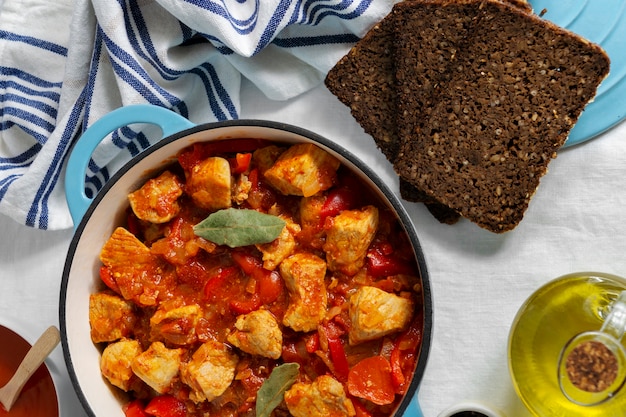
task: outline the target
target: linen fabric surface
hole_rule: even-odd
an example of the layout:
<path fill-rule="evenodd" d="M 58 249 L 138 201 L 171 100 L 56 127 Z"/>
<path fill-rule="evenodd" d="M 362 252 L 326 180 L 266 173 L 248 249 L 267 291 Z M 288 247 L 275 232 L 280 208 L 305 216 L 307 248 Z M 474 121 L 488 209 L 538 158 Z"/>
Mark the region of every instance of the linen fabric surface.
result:
<path fill-rule="evenodd" d="M 0 212 L 25 225 L 41 229 L 64 229 L 72 226 L 63 188 L 64 163 L 72 146 L 84 130 L 105 114 L 123 105 L 149 103 L 171 109 L 195 123 L 200 123 L 239 118 L 241 103 L 240 93 L 242 81 L 247 79 L 271 100 L 287 100 L 320 84 L 328 71 L 349 49 L 353 44 L 390 11 L 394 0 L 254 0 L 57 0 L 0 0 Z M 161 138 L 155 126 L 133 125 L 118 130 L 107 137 L 93 154 L 86 177 L 87 196 L 94 196 L 111 175 L 133 156 Z"/>

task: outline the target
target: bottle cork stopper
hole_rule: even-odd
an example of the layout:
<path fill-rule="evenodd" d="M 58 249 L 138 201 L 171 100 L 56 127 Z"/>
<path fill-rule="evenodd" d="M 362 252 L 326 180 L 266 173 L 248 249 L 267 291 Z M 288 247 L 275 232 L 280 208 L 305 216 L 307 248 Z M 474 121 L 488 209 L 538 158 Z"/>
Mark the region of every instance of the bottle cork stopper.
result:
<path fill-rule="evenodd" d="M 613 383 L 617 377 L 619 367 L 617 359 L 615 355 L 604 343 L 594 340 L 591 340 L 581 343 L 572 350 L 567 357 L 566 362 L 566 367 L 567 375 L 572 384 L 581 390 L 594 393 L 601 392 L 609 388 Z"/>

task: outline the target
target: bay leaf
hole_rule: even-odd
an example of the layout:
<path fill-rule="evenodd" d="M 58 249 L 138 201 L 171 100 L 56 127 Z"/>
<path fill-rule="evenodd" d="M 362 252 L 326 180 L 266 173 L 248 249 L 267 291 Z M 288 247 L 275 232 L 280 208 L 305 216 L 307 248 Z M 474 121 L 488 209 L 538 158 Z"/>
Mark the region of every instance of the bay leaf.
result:
<path fill-rule="evenodd" d="M 232 248 L 237 247 L 271 242 L 277 238 L 285 226 L 285 221 L 276 216 L 249 209 L 240 209 L 230 208 L 217 211 L 211 214 L 205 219 L 194 226 L 194 233 L 198 236 L 220 245 L 226 245 Z"/>
<path fill-rule="evenodd" d="M 284 397 L 284 393 L 296 382 L 299 372 L 299 364 L 295 363 L 286 363 L 274 368 L 268 379 L 262 385 L 257 393 L 256 410 L 256 417 L 269 417 L 274 409 L 281 403 Z"/>

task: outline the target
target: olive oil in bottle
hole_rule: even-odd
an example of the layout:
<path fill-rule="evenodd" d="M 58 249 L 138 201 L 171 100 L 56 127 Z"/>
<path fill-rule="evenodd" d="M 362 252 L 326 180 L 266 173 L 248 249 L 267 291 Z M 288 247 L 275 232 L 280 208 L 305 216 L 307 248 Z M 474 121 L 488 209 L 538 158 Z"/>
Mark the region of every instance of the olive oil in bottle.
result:
<path fill-rule="evenodd" d="M 622 388 L 626 367 L 622 357 L 624 348 L 618 337 L 613 345 L 604 342 L 604 333 L 600 332 L 617 300 L 626 288 L 626 279 L 612 275 L 595 273 L 578 273 L 564 276 L 550 282 L 535 292 L 521 307 L 513 323 L 509 337 L 509 368 L 516 391 L 528 409 L 537 417 L 620 417 L 626 415 L 626 388 Z M 579 375 L 590 369 L 602 368 L 593 375 Z M 606 381 L 587 383 L 595 377 Z M 607 345 L 613 349 L 608 352 Z M 601 361 L 607 357 L 606 363 Z"/>

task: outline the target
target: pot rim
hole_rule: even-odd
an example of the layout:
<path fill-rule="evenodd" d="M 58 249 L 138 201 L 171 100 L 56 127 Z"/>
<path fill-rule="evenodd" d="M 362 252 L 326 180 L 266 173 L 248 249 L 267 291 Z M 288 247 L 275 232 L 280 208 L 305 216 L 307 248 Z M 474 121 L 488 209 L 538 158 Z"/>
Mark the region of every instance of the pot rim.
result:
<path fill-rule="evenodd" d="M 413 398 L 405 394 L 393 416 L 402 416 L 411 403 L 417 403 L 417 396 L 427 363 L 432 341 L 433 323 L 433 312 L 431 286 L 424 253 L 413 222 L 400 200 L 371 168 L 344 147 L 310 130 L 281 122 L 256 119 L 237 119 L 199 124 L 172 134 L 158 141 L 135 156 L 115 172 L 91 201 L 74 232 L 65 261 L 60 290 L 59 319 L 63 354 L 74 390 L 88 415 L 97 417 L 80 385 L 73 364 L 67 336 L 67 318 L 65 310 L 70 273 L 73 259 L 79 242 L 96 208 L 115 184 L 139 161 L 174 142 L 194 134 L 211 130 L 233 127 L 250 127 L 287 132 L 305 138 L 331 150 L 349 162 L 366 176 L 378 189 L 396 212 L 412 244 L 420 273 L 423 298 L 423 333 L 418 359 L 407 394 L 413 393 Z M 225 138 L 220 140 L 229 140 L 232 138 Z"/>

